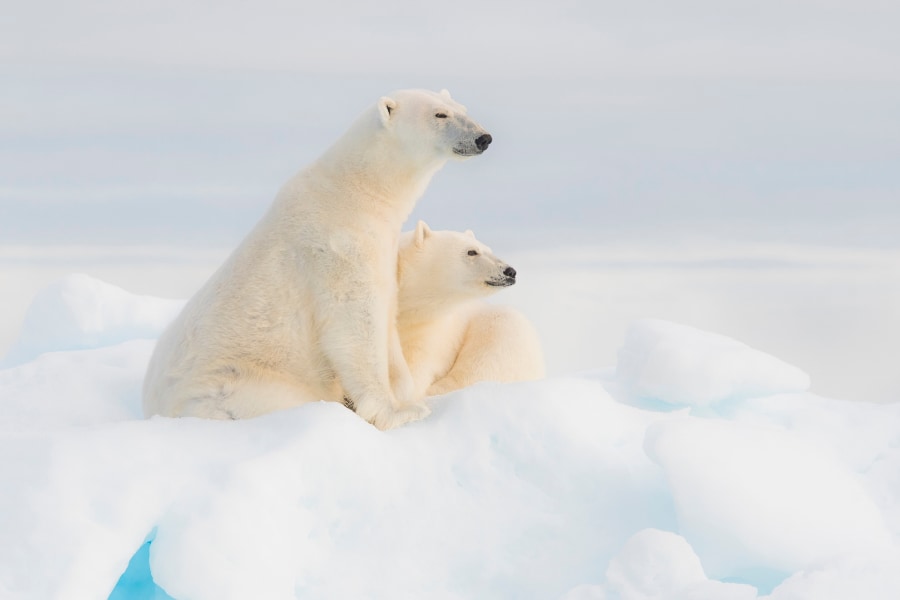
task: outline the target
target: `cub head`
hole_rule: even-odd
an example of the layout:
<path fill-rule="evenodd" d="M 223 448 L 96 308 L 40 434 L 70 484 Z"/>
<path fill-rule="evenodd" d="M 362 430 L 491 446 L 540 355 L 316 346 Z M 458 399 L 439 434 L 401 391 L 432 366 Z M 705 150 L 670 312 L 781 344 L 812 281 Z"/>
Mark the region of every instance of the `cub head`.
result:
<path fill-rule="evenodd" d="M 488 247 L 477 240 L 472 232 L 432 231 L 424 221 L 419 221 L 415 230 L 402 235 L 400 243 L 398 270 L 401 305 L 405 294 L 428 299 L 436 303 L 458 302 L 490 295 L 516 282 L 516 270 L 495 256 Z"/>
<path fill-rule="evenodd" d="M 401 90 L 381 98 L 376 106 L 382 127 L 390 130 L 403 147 L 416 156 L 434 156 L 441 159 L 454 158 L 463 159 L 483 153 L 492 141 L 492 137 L 477 123 L 467 116 L 465 106 L 454 101 L 447 90 L 436 92 L 424 90 Z"/>

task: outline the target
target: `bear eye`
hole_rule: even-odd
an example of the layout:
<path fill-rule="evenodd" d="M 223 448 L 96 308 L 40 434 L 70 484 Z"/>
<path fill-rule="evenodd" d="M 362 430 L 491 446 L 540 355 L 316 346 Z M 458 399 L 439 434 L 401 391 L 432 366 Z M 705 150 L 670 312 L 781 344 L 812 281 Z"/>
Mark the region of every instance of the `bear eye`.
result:
<path fill-rule="evenodd" d="M 443 119 L 447 118 L 447 114 L 439 112 L 440 113 L 436 113 L 435 116 L 437 118 Z"/>
<path fill-rule="evenodd" d="M 476 256 L 479 254 L 478 251 L 473 249 L 474 250 L 470 250 L 467 252 L 468 256 Z"/>

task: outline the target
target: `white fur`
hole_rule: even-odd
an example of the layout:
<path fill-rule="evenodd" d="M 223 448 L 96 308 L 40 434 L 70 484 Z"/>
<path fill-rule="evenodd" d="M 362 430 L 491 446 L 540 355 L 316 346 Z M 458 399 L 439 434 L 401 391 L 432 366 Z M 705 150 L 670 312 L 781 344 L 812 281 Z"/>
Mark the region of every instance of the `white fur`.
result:
<path fill-rule="evenodd" d="M 439 395 L 482 381 L 506 382 L 539 379 L 544 376 L 544 365 L 539 338 L 531 323 L 519 312 L 509 307 L 488 304 L 483 299 L 515 281 L 505 273 L 510 267 L 491 253 L 491 249 L 479 242 L 471 232 L 433 231 L 421 220 L 415 231 L 406 233 L 401 238 L 398 265 L 399 287 L 398 329 L 404 354 L 413 377 L 417 394 Z"/>
<path fill-rule="evenodd" d="M 285 184 L 267 214 L 190 302 L 161 338 L 151 360 L 143 386 L 144 415 L 246 418 L 316 400 L 352 401 L 359 415 L 384 430 L 425 416 L 429 410 L 416 392 L 401 350 L 395 326 L 396 294 L 396 261 L 400 228 L 432 177 L 449 158 L 471 156 L 482 152 L 475 140 L 485 133 L 446 92 L 403 90 L 382 98 L 366 111 L 324 155 Z"/>

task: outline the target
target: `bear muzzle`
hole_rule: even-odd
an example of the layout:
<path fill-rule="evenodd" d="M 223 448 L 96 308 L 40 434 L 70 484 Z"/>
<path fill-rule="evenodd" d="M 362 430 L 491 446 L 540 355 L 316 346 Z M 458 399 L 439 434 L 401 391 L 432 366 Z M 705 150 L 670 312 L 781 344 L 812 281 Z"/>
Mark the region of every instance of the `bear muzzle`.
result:
<path fill-rule="evenodd" d="M 461 157 L 465 158 L 482 154 L 488 147 L 491 143 L 493 138 L 489 133 L 480 133 L 477 137 L 471 138 L 466 138 L 458 142 L 452 149 L 453 153 Z"/>
<path fill-rule="evenodd" d="M 503 271 L 501 276 L 492 278 L 485 282 L 488 286 L 503 287 L 514 285 L 516 281 L 516 271 L 512 266 L 507 266 Z"/>

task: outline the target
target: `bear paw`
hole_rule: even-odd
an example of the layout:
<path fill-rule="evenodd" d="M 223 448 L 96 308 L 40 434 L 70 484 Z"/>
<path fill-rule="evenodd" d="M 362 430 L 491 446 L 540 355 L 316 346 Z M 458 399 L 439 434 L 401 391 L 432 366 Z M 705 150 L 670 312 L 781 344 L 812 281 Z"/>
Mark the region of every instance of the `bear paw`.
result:
<path fill-rule="evenodd" d="M 384 426 L 374 423 L 376 426 L 383 430 L 394 428 L 410 422 L 417 421 L 425 418 L 431 413 L 431 409 L 423 403 L 418 403 L 414 404 L 406 404 L 399 409 L 395 409 L 388 415 Z"/>
<path fill-rule="evenodd" d="M 401 426 L 407 423 L 423 419 L 431 413 L 431 409 L 423 403 L 417 403 L 405 404 L 397 408 L 390 405 L 380 405 L 370 401 L 363 401 L 354 402 L 356 413 L 370 423 L 381 430 L 386 430 Z"/>

